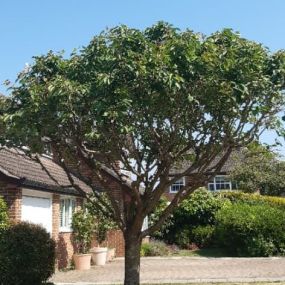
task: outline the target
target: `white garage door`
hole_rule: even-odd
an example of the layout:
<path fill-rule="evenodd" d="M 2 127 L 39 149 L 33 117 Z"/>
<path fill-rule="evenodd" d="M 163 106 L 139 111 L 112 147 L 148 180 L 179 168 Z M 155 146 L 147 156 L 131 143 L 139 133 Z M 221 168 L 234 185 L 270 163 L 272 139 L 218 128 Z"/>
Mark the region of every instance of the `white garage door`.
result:
<path fill-rule="evenodd" d="M 22 199 L 22 221 L 27 221 L 33 223 L 42 225 L 50 234 L 52 230 L 52 216 L 51 203 L 51 199 L 47 198 L 43 198 L 28 196 L 23 196 Z"/>

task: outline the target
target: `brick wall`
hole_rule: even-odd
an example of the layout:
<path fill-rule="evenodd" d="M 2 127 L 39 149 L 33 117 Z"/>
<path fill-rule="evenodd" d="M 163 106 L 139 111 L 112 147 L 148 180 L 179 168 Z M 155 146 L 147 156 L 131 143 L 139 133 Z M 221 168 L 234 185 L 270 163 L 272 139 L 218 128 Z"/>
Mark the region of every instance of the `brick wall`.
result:
<path fill-rule="evenodd" d="M 125 251 L 125 247 L 123 233 L 119 230 L 112 230 L 108 232 L 106 241 L 105 241 L 99 246 L 111 248 L 116 248 L 116 255 L 117 257 L 121 257 L 124 256 Z M 92 247 L 97 247 L 98 245 L 98 241 L 97 243 L 95 236 L 92 241 Z"/>
<path fill-rule="evenodd" d="M 73 255 L 75 251 L 75 245 L 72 240 L 72 233 L 68 232 L 60 232 L 60 195 L 57 194 L 53 194 L 52 208 L 53 206 L 52 221 L 53 227 L 52 236 L 56 242 L 57 246 L 56 253 L 57 251 L 57 268 L 62 269 L 70 266 L 71 261 Z M 124 240 L 123 235 L 121 231 L 110 231 L 107 236 L 107 240 L 103 245 L 111 248 L 114 247 L 116 248 L 116 256 L 124 256 Z M 76 210 L 80 209 L 83 204 L 83 198 L 76 198 Z M 93 238 L 92 247 L 97 246 L 96 238 Z"/>
<path fill-rule="evenodd" d="M 0 195 L 3 196 L 4 200 L 7 204 L 9 217 L 12 222 L 17 222 L 21 221 L 21 210 L 22 192 L 21 188 L 14 184 L 9 183 L 2 181 L 0 181 Z"/>

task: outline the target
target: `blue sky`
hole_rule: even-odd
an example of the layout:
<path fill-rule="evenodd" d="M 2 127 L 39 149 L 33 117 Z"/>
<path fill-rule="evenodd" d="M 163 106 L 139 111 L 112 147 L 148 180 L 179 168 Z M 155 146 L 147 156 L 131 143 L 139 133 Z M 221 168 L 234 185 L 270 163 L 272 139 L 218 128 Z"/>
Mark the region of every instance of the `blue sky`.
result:
<path fill-rule="evenodd" d="M 201 32 L 207 35 L 226 27 L 238 31 L 245 37 L 262 43 L 272 51 L 285 48 L 285 0 L 165 0 L 96 0 L 1 0 L 0 5 L 0 33 L 1 37 L 0 52 L 0 83 L 7 79 L 14 81 L 17 73 L 22 70 L 25 64 L 32 62 L 32 56 L 46 53 L 50 50 L 59 51 L 64 50 L 68 53 L 74 49 L 87 44 L 92 37 L 107 27 L 112 27 L 119 24 L 125 24 L 132 27 L 143 29 L 160 20 L 169 22 L 182 29 L 189 28 L 197 32 Z M 273 133 L 266 133 L 262 139 L 267 142 L 271 142 L 275 137 Z M 0 92 L 4 94 L 9 94 L 1 83 Z M 279 150 L 285 155 L 285 146 Z"/>

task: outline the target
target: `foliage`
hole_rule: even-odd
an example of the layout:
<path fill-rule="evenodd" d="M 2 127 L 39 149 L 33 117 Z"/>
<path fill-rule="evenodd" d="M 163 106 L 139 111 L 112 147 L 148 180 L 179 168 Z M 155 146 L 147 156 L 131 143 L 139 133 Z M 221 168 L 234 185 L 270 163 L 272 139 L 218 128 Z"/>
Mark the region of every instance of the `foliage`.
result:
<path fill-rule="evenodd" d="M 76 251 L 81 254 L 85 254 L 86 253 L 90 250 L 92 238 L 94 230 L 94 218 L 90 213 L 85 210 L 81 209 L 74 213 L 72 219 L 73 239 L 76 245 Z"/>
<path fill-rule="evenodd" d="M 8 215 L 8 211 L 7 206 L 2 197 L 0 195 L 0 233 L 8 227 L 9 222 Z"/>
<path fill-rule="evenodd" d="M 94 225 L 93 229 L 96 236 L 96 239 L 99 245 L 104 241 L 106 240 L 108 231 L 117 228 L 117 227 L 115 223 L 108 214 L 107 210 L 106 208 L 102 209 L 101 210 L 98 206 L 98 201 L 96 201 L 96 197 L 95 196 L 91 196 L 89 201 L 87 202 L 85 206 L 88 210 L 88 211 L 93 217 Z M 109 200 L 108 201 L 107 195 L 103 193 L 102 192 L 101 197 L 105 202 L 107 204 Z"/>
<path fill-rule="evenodd" d="M 54 272 L 55 260 L 55 243 L 45 229 L 37 225 L 26 223 L 20 223 L 7 228 L 0 237 L 0 269 L 1 267 L 0 282 L 1 285 L 9 285 L 16 284 L 20 285 L 37 284 L 41 284 L 49 279 Z"/>
<path fill-rule="evenodd" d="M 12 94 L 8 109 L 0 119 L 5 128 L 1 143 L 13 146 L 29 148 L 32 152 L 43 153 L 49 145 L 60 158 L 59 162 L 64 168 L 66 151 L 76 162 L 77 176 L 84 177 L 86 172 L 82 173 L 80 166 L 84 165 L 92 177 L 96 177 L 112 201 L 109 212 L 134 245 L 144 237 L 157 230 L 182 200 L 210 179 L 209 166 L 214 161 L 213 170 L 219 171 L 232 150 L 239 146 L 246 146 L 266 128 L 273 128 L 282 131 L 282 125 L 277 115 L 284 106 L 285 52 L 279 51 L 272 53 L 261 45 L 242 37 L 228 28 L 205 37 L 190 30 L 181 31 L 167 23 L 160 22 L 142 31 L 121 25 L 96 35 L 89 44 L 69 57 L 51 52 L 34 58 L 33 64 L 19 74 L 16 84 L 10 88 Z M 155 224 L 141 232 L 144 217 L 153 212 L 164 190 L 185 174 L 179 173 L 170 179 L 170 170 L 177 164 L 187 160 L 193 162 L 185 170 L 190 178 L 185 187 L 181 188 Z M 110 167 L 116 175 L 122 200 L 111 194 L 114 189 L 112 183 L 107 183 L 103 172 L 110 176 Z M 117 170 L 118 163 L 133 176 L 132 184 Z M 126 266 L 126 272 L 136 275 L 136 284 L 139 280 L 137 268 Z M 95 192 L 99 189 L 89 179 L 83 179 Z M 130 279 L 131 274 L 125 274 Z"/>
<path fill-rule="evenodd" d="M 165 243 L 161 241 L 160 241 L 153 240 L 148 243 L 143 243 L 141 247 L 141 256 L 166 256 L 170 254 L 171 252 L 171 251 Z"/>
<path fill-rule="evenodd" d="M 235 191 L 229 192 L 231 191 L 227 191 L 227 192 L 214 193 L 218 197 L 222 197 L 229 200 L 233 203 L 240 203 L 238 202 L 245 203 L 251 205 L 260 205 L 267 204 L 273 207 L 279 208 L 281 210 L 285 210 L 285 198 L 282 197 L 266 196 L 256 194 L 252 194 Z"/>
<path fill-rule="evenodd" d="M 187 225 L 183 225 L 185 226 L 179 231 L 176 230 L 174 233 L 170 232 L 167 236 L 166 234 L 166 239 L 169 243 L 173 243 L 177 245 L 181 248 L 185 249 L 189 249 L 192 242 L 191 237 L 191 230 Z M 165 239 L 165 236 L 164 237 Z"/>
<path fill-rule="evenodd" d="M 216 231 L 217 237 L 217 241 L 219 245 L 226 248 L 231 254 L 241 256 L 267 256 L 284 254 L 285 244 L 285 216 L 284 211 L 272 207 L 268 205 L 250 205 L 242 203 L 237 203 L 230 206 L 222 208 L 217 214 Z"/>
<path fill-rule="evenodd" d="M 204 248 L 213 245 L 215 236 L 214 237 L 215 230 L 215 226 L 211 225 L 208 225 L 204 226 L 198 226 L 194 228 L 191 232 L 191 241 L 195 243 L 199 248 Z"/>
<path fill-rule="evenodd" d="M 200 226 L 214 225 L 215 221 L 215 215 L 218 210 L 228 203 L 228 200 L 220 197 L 217 197 L 214 193 L 209 191 L 204 188 L 200 188 L 193 193 L 188 199 L 184 200 L 178 208 L 174 211 L 172 220 L 172 224 L 168 227 L 168 231 L 163 233 L 163 239 L 170 243 L 175 243 L 185 248 L 192 241 L 191 234 L 192 231 L 195 227 Z"/>
<path fill-rule="evenodd" d="M 29 146 L 32 151 L 44 152 L 47 144 L 52 144 L 52 148 L 63 155 L 66 148 L 79 164 L 88 165 L 91 172 L 99 172 L 101 164 L 113 168 L 119 160 L 123 169 L 129 171 L 135 178 L 128 194 L 134 207 L 130 207 L 127 198 L 121 214 L 117 209 L 111 209 L 120 227 L 125 228 L 124 221 L 131 224 L 136 220 L 137 225 L 143 222 L 144 216 L 153 211 L 165 189 L 178 178 L 168 181 L 170 168 L 186 159 L 194 162 L 189 171 L 196 183 L 187 185 L 178 195 L 187 190 L 188 194 L 205 183 L 208 178 L 203 171 L 214 157 L 219 157 L 216 168 L 221 167 L 224 158 L 236 146 L 247 145 L 265 128 L 279 128 L 281 124 L 275 115 L 280 111 L 284 101 L 283 95 L 285 67 L 285 53 L 281 51 L 271 53 L 261 45 L 243 38 L 228 28 L 207 37 L 189 30 L 181 31 L 166 23 L 160 22 L 143 31 L 121 26 L 108 30 L 93 38 L 91 42 L 79 52 L 75 52 L 68 57 L 50 52 L 46 55 L 34 57 L 33 64 L 20 73 L 16 85 L 11 87 L 12 94 L 10 106 L 1 117 L 5 125 L 5 135 L 2 139 L 5 144 L 20 146 Z M 157 228 L 174 208 L 173 203 L 159 222 Z M 142 185 L 145 190 L 144 198 L 140 195 L 138 185 Z M 119 176 L 121 185 L 126 185 L 125 179 Z M 129 215 L 121 220 L 122 213 Z M 144 235 L 155 229 L 151 227 Z"/>
<path fill-rule="evenodd" d="M 236 181 L 240 190 L 251 193 L 259 191 L 261 194 L 268 195 L 281 195 L 285 193 L 285 162 L 278 159 L 278 155 L 264 147 L 257 144 L 252 144 L 249 148 L 243 149 L 242 154 L 242 158 L 236 160 L 236 163 L 230 174 L 232 180 Z"/>
<path fill-rule="evenodd" d="M 169 202 L 166 197 L 161 197 L 155 209 L 149 216 L 149 226 L 151 226 L 156 223 L 159 219 L 161 215 L 166 208 L 169 203 Z M 152 236 L 155 238 L 159 239 L 163 239 L 164 235 L 169 233 L 169 230 L 170 228 L 173 224 L 173 215 L 170 215 L 164 223 L 160 228 L 160 229 L 153 233 Z"/>

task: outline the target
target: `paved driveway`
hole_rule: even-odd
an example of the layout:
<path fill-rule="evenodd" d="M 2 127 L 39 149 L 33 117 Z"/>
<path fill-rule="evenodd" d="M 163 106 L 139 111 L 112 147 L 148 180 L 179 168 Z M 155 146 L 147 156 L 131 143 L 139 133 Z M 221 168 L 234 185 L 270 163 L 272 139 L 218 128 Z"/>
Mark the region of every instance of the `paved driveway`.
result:
<path fill-rule="evenodd" d="M 178 257 L 176 258 L 142 258 L 141 263 L 141 283 L 172 283 L 177 282 L 181 283 L 192 282 L 240 282 L 263 281 L 285 281 L 285 258 L 196 258 Z M 112 284 L 123 283 L 124 265 L 123 259 L 117 259 L 114 261 L 104 266 L 94 266 L 91 270 L 85 271 L 78 271 L 74 270 L 66 272 L 57 272 L 51 280 L 57 284 Z"/>

